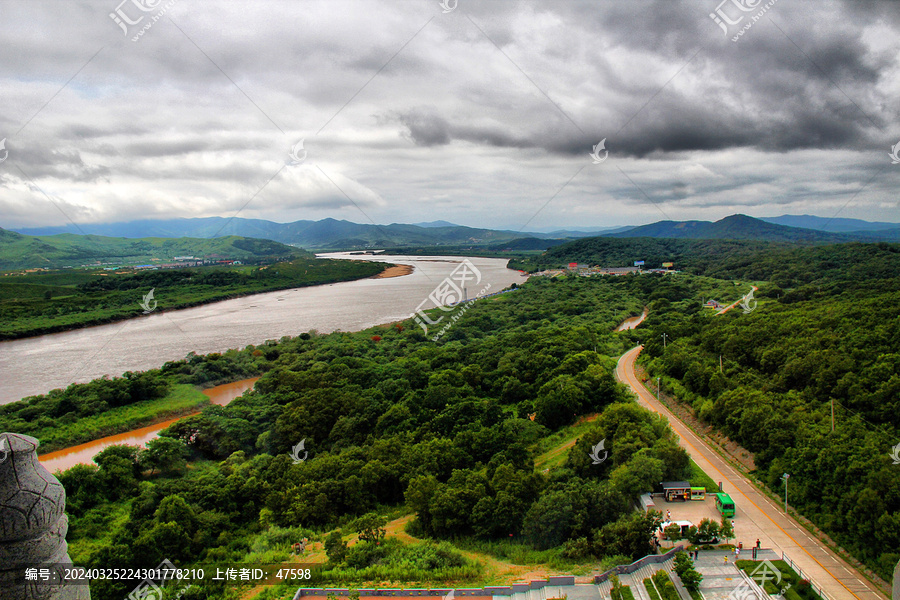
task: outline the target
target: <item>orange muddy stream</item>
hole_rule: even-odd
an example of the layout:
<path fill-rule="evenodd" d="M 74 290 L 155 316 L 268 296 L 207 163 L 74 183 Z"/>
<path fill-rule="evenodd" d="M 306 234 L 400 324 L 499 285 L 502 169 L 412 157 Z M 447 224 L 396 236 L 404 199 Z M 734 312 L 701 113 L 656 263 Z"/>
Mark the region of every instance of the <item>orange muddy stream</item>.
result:
<path fill-rule="evenodd" d="M 634 317 L 630 317 L 622 322 L 614 331 L 622 331 L 635 329 L 636 327 L 642 323 L 647 316 L 647 309 L 645 308 L 642 314 Z"/>
<path fill-rule="evenodd" d="M 86 443 L 49 453 L 39 457 L 40 462 L 49 471 L 65 470 L 77 464 L 91 464 L 94 456 L 107 447 L 118 444 L 141 446 L 151 439 L 155 438 L 159 432 L 177 421 L 191 415 L 185 415 L 141 428 L 91 441 Z M 210 398 L 213 404 L 224 406 L 241 395 L 245 391 L 251 388 L 259 378 L 257 377 L 216 386 L 202 392 Z"/>

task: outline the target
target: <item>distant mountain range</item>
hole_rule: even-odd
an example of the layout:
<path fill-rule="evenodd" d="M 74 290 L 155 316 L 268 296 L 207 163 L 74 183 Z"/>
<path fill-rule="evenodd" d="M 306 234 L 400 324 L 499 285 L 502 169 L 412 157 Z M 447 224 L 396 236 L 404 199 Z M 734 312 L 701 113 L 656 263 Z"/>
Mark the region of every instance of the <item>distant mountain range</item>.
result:
<path fill-rule="evenodd" d="M 715 222 L 701 221 L 662 221 L 633 228 L 621 233 L 609 234 L 603 237 L 633 238 L 638 237 L 684 239 L 723 239 L 776 241 L 809 243 L 850 241 L 846 235 L 830 233 L 769 223 L 744 215 L 732 215 Z"/>
<path fill-rule="evenodd" d="M 799 243 L 806 244 L 885 241 L 900 241 L 900 228 L 895 223 L 893 229 L 868 230 L 855 230 L 842 233 L 778 224 L 740 214 L 735 214 L 715 222 L 701 221 L 662 221 L 647 225 L 632 228 L 620 233 L 607 234 L 603 237 L 633 238 L 640 237 L 682 239 L 722 239 Z M 833 223 L 832 220 L 806 216 L 797 218 L 804 222 L 824 227 Z M 786 216 L 776 219 L 783 220 L 790 220 L 794 218 Z"/>
<path fill-rule="evenodd" d="M 134 221 L 124 223 L 71 225 L 60 227 L 17 229 L 19 233 L 30 235 L 52 235 L 60 233 L 85 233 L 116 237 L 185 237 L 208 238 L 230 235 L 267 239 L 282 243 L 316 250 L 372 248 L 407 245 L 487 245 L 529 236 L 518 232 L 471 228 L 438 221 L 419 225 L 405 224 L 378 225 L 353 223 L 345 220 L 325 219 L 318 221 L 301 220 L 289 223 L 280 223 L 257 219 L 210 217 L 206 218 Z"/>
<path fill-rule="evenodd" d="M 774 224 L 839 233 L 858 233 L 872 231 L 896 229 L 900 228 L 900 223 L 872 222 L 858 219 L 842 218 L 827 218 L 808 215 L 783 215 L 778 217 L 763 217 L 759 219 Z"/>
<path fill-rule="evenodd" d="M 396 224 L 385 225 L 361 224 L 328 218 L 318 221 L 301 220 L 289 223 L 280 223 L 259 219 L 209 217 L 162 220 L 140 220 L 120 223 L 68 225 L 57 227 L 17 228 L 17 232 L 25 235 L 44 236 L 66 233 L 132 238 L 155 237 L 175 238 L 180 237 L 208 238 L 230 235 L 266 239 L 318 251 L 329 250 L 408 246 L 492 246 L 516 239 L 531 238 L 542 240 L 590 237 L 628 229 L 628 227 L 612 227 L 589 230 L 558 230 L 547 233 L 484 229 L 461 226 L 445 221 L 436 221 L 413 224 Z"/>
<path fill-rule="evenodd" d="M 406 246 L 452 246 L 460 248 L 521 249 L 544 249 L 558 244 L 563 240 L 602 236 L 624 238 L 642 237 L 684 239 L 721 239 L 771 241 L 808 244 L 860 241 L 900 241 L 900 224 L 870 222 L 854 219 L 828 219 L 809 215 L 776 217 L 759 219 L 743 215 L 732 215 L 717 221 L 663 221 L 635 227 L 599 228 L 593 230 L 565 229 L 542 233 L 473 228 L 442 221 L 408 224 L 377 225 L 356 223 L 328 218 L 318 221 L 301 220 L 289 223 L 278 223 L 267 220 L 217 217 L 162 220 L 141 220 L 122 223 L 70 225 L 62 227 L 22 228 L 15 230 L 25 235 L 88 234 L 122 238 L 211 238 L 231 235 L 269 240 L 317 251 L 347 249 L 396 248 Z"/>

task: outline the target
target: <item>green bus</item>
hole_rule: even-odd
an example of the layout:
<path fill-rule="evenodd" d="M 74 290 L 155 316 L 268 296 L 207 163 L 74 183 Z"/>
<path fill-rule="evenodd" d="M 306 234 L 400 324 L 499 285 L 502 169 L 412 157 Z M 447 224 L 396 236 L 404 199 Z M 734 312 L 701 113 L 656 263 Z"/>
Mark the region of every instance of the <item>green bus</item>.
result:
<path fill-rule="evenodd" d="M 723 517 L 734 517 L 735 513 L 735 507 L 733 501 L 728 494 L 722 493 L 717 493 L 715 496 L 715 502 L 717 510 L 721 513 Z"/>

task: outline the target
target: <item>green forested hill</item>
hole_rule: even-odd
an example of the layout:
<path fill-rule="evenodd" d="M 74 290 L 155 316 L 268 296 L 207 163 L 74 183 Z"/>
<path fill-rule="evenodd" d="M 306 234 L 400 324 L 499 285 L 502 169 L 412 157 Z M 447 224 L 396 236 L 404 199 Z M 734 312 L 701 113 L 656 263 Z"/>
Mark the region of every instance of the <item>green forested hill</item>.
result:
<path fill-rule="evenodd" d="M 712 267 L 720 268 L 723 261 L 730 260 L 737 263 L 748 260 L 757 252 L 772 249 L 791 249 L 788 244 L 758 241 L 716 240 L 696 240 L 665 238 L 630 238 L 594 237 L 574 241 L 551 248 L 539 256 L 523 261 L 518 261 L 514 268 L 543 269 L 558 268 L 572 262 L 608 267 L 631 266 L 634 261 L 644 260 L 646 268 L 659 268 L 663 262 L 674 262 L 676 269 L 702 274 Z"/>
<path fill-rule="evenodd" d="M 661 238 L 618 239 L 597 237 L 574 241 L 549 249 L 541 255 L 515 262 L 517 266 L 535 269 L 558 268 L 572 262 L 609 267 L 632 265 L 635 260 L 645 260 L 645 268 L 659 268 L 662 262 L 675 262 L 675 269 L 691 273 L 726 279 L 768 280 L 782 287 L 793 287 L 817 281 L 827 282 L 860 281 L 892 277 L 900 272 L 900 243 L 851 243 L 807 246 L 800 246 L 771 242 L 726 240 L 692 240 Z"/>
<path fill-rule="evenodd" d="M 623 238 L 646 237 L 688 239 L 716 239 L 749 240 L 801 243 L 832 243 L 859 240 L 859 235 L 836 233 L 777 224 L 740 214 L 735 214 L 715 222 L 701 221 L 662 221 L 629 229 L 623 232 L 606 234 L 610 237 Z"/>
<path fill-rule="evenodd" d="M 169 262 L 176 256 L 192 256 L 217 260 L 228 259 L 248 260 L 271 259 L 284 259 L 303 256 L 310 257 L 309 253 L 274 241 L 230 236 L 210 239 L 190 238 L 115 238 L 93 235 L 62 234 L 47 236 L 27 236 L 0 228 L 0 270 L 22 269 L 40 267 L 55 268 L 96 264 L 125 264 L 132 265 L 154 261 Z"/>

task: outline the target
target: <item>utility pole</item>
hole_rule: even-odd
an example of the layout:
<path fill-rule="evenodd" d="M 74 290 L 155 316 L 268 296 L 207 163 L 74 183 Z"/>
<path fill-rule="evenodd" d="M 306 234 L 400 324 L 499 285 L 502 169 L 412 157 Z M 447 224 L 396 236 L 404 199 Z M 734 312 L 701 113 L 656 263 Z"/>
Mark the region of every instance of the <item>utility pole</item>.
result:
<path fill-rule="evenodd" d="M 666 341 L 667 335 L 668 334 L 664 333 L 660 335 L 663 338 L 664 342 L 664 351 L 666 347 Z"/>
<path fill-rule="evenodd" d="M 834 398 L 832 398 L 831 401 L 831 432 L 834 433 Z"/>
<path fill-rule="evenodd" d="M 782 478 L 784 482 L 785 486 L 785 511 L 786 517 L 788 514 L 788 481 L 790 476 L 788 473 L 784 473 Z"/>
<path fill-rule="evenodd" d="M 720 353 L 720 373 L 723 373 L 723 365 L 722 360 L 722 356 Z"/>
<path fill-rule="evenodd" d="M 657 400 L 660 401 L 660 377 L 657 377 Z"/>

